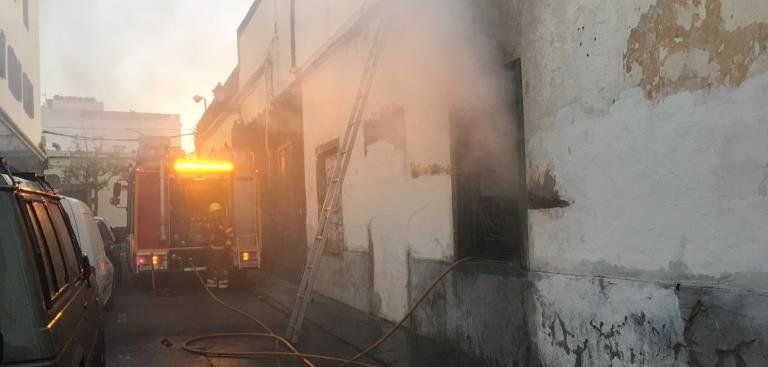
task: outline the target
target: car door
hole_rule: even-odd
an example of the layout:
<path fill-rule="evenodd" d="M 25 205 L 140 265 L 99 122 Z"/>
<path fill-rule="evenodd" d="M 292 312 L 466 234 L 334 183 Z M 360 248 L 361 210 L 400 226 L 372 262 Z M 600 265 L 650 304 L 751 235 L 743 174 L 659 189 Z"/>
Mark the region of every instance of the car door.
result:
<path fill-rule="evenodd" d="M 46 326 L 53 340 L 60 365 L 67 366 L 79 366 L 88 361 L 95 346 L 100 329 L 100 311 L 96 288 L 92 285 L 93 281 L 84 277 L 84 265 L 81 259 L 81 252 L 57 200 L 31 197 L 25 199 L 25 207 L 32 230 L 34 239 L 39 249 L 40 259 L 46 275 L 43 288 L 44 297 L 48 314 L 48 322 Z"/>
<path fill-rule="evenodd" d="M 102 304 L 106 304 L 112 295 L 114 284 L 114 268 L 106 254 L 105 250 L 105 246 L 95 220 L 90 210 L 86 204 L 82 203 L 79 206 L 79 219 L 83 225 L 84 234 L 88 239 L 91 245 L 93 256 L 90 257 L 91 263 L 95 268 L 98 286 L 102 300 Z"/>

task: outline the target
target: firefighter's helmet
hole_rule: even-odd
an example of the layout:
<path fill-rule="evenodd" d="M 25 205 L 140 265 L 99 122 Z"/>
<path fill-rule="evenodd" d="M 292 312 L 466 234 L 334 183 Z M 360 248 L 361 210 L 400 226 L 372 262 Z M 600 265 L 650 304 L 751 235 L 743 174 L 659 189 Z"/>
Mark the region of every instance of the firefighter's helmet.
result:
<path fill-rule="evenodd" d="M 218 211 L 222 211 L 223 209 L 223 207 L 218 203 L 214 202 L 209 205 L 209 213 L 213 213 Z"/>

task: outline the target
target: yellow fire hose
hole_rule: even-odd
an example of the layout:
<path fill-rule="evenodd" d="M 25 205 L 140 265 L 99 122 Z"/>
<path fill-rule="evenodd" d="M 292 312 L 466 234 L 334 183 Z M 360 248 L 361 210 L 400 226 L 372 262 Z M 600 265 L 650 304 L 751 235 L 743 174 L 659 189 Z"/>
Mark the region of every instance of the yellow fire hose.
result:
<path fill-rule="evenodd" d="M 340 362 L 339 367 L 354 365 L 366 367 L 377 367 L 374 365 L 357 361 L 372 352 L 387 340 L 407 321 L 426 298 L 442 280 L 451 272 L 462 265 L 471 262 L 503 262 L 470 257 L 459 260 L 453 263 L 440 274 L 422 294 L 416 302 L 411 306 L 403 317 L 380 338 L 352 358 L 342 358 L 334 356 L 305 353 L 300 352 L 286 339 L 276 334 L 267 326 L 256 317 L 244 311 L 229 305 L 216 295 L 206 286 L 205 282 L 193 264 L 194 271 L 202 286 L 215 301 L 227 309 L 255 322 L 263 329 L 266 333 L 227 333 L 209 334 L 193 337 L 184 342 L 183 349 L 188 352 L 208 357 L 219 358 L 255 359 L 275 357 L 279 366 L 281 357 L 291 357 L 301 359 L 303 363 L 309 367 L 317 367 L 309 360 L 320 360 L 336 362 Z M 247 337 L 275 339 L 276 351 L 259 351 L 237 352 L 212 351 L 193 347 L 192 344 L 205 340 L 219 338 L 231 338 L 234 337 Z M 290 351 L 278 351 L 281 344 Z"/>

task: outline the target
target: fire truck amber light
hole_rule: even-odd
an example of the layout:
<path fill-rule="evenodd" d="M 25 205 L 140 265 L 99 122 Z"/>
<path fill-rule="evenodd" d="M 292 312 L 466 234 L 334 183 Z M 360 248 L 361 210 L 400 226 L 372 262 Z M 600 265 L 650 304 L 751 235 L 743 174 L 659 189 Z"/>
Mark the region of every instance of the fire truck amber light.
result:
<path fill-rule="evenodd" d="M 152 256 L 152 264 L 154 265 L 158 265 L 159 263 L 159 257 L 157 255 L 153 255 L 155 256 Z"/>
<path fill-rule="evenodd" d="M 241 255 L 242 261 L 246 262 L 249 261 L 250 256 L 249 252 L 242 252 Z"/>
<path fill-rule="evenodd" d="M 174 165 L 174 169 L 178 172 L 230 172 L 234 170 L 234 166 L 231 162 L 223 161 L 194 160 L 185 159 L 178 159 Z"/>

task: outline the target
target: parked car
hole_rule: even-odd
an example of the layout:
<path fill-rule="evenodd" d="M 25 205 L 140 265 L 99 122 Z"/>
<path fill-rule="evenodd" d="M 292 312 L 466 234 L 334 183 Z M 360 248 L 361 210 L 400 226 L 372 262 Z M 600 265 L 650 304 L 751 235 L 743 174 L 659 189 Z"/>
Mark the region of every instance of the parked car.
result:
<path fill-rule="evenodd" d="M 102 309 L 93 269 L 87 256 L 82 252 L 74 231 L 61 204 L 61 200 L 45 182 L 31 174 L 12 179 L 6 166 L 0 165 L 0 365 L 27 366 L 103 366 L 105 362 L 105 351 Z"/>
<path fill-rule="evenodd" d="M 95 274 L 102 303 L 108 309 L 111 305 L 111 298 L 114 287 L 114 268 L 106 253 L 104 243 L 95 220 L 88 205 L 77 199 L 66 197 L 62 197 L 61 201 L 66 212 L 70 219 L 78 240 L 83 251 L 89 258 L 95 269 Z"/>
<path fill-rule="evenodd" d="M 114 267 L 114 280 L 115 288 L 119 286 L 122 276 L 122 260 L 124 256 L 123 254 L 122 243 L 117 240 L 112 227 L 105 218 L 96 216 L 94 219 L 95 220 L 103 241 L 107 256 Z"/>

